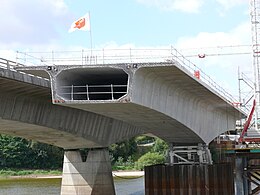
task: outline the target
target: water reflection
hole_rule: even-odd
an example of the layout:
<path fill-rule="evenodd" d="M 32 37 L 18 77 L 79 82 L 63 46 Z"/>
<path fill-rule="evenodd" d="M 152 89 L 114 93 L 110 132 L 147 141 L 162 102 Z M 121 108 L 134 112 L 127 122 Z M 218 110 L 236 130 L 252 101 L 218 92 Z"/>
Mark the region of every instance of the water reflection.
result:
<path fill-rule="evenodd" d="M 142 178 L 134 179 L 114 179 L 116 194 L 119 195 L 144 195 L 144 177 L 140 177 Z"/>
<path fill-rule="evenodd" d="M 61 179 L 9 179 L 7 180 L 0 180 L 0 194 L 3 195 L 34 195 L 38 194 L 59 195 L 60 191 Z"/>
<path fill-rule="evenodd" d="M 0 194 L 3 195 L 36 195 L 40 194 L 47 195 L 60 195 L 60 193 L 61 179 L 34 179 L 32 178 L 28 179 L 24 179 L 18 178 L 20 179 L 4 179 L 0 180 Z M 116 194 L 119 195 L 143 195 L 144 193 L 144 178 L 142 177 L 143 178 L 133 179 L 114 179 Z"/>

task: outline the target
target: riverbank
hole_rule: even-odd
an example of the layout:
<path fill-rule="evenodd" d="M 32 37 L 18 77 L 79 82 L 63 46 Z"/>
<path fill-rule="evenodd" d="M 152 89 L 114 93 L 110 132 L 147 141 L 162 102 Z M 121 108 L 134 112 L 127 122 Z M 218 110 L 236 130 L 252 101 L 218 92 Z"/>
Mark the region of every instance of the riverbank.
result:
<path fill-rule="evenodd" d="M 0 178 L 7 177 L 29 177 L 46 176 L 58 176 L 62 174 L 62 171 L 60 170 L 33 170 L 27 169 L 23 170 L 15 169 L 4 169 L 0 170 Z"/>
<path fill-rule="evenodd" d="M 0 179 L 11 178 L 15 179 L 16 178 L 37 178 L 41 179 L 46 178 L 46 179 L 57 178 L 62 178 L 62 172 L 57 170 L 50 170 L 52 171 L 44 170 L 25 170 L 21 171 L 11 170 L 0 170 Z M 132 178 L 138 178 L 144 176 L 144 171 L 114 171 L 113 170 L 112 175 L 114 178 L 121 178 L 125 179 Z"/>

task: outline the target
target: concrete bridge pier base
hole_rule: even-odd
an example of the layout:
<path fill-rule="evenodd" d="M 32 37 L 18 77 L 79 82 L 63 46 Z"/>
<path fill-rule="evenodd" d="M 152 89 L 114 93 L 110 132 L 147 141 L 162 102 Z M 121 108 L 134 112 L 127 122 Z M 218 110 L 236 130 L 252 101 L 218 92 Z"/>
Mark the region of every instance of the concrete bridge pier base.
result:
<path fill-rule="evenodd" d="M 100 149 L 93 149 L 88 152 L 87 160 L 83 162 L 79 150 L 69 151 L 65 151 L 64 158 L 63 170 L 61 191 L 61 195 L 107 195 L 105 194 L 111 195 L 115 194 L 114 182 L 113 181 L 111 163 L 109 157 L 109 153 L 107 148 Z"/>

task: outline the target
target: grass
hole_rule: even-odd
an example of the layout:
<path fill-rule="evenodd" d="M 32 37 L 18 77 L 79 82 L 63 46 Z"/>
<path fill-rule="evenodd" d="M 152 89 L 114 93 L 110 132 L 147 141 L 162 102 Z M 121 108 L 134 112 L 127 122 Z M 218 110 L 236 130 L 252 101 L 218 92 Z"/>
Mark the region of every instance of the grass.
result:
<path fill-rule="evenodd" d="M 62 173 L 62 171 L 58 170 L 27 170 L 11 169 L 0 169 L 0 177 L 17 176 L 21 176 L 38 175 L 61 175 Z"/>

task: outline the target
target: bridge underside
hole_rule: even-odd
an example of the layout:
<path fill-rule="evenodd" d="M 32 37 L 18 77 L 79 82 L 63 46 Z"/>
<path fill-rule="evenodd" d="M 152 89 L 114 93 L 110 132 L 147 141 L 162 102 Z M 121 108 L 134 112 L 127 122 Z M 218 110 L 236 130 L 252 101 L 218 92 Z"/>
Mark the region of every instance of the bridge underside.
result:
<path fill-rule="evenodd" d="M 164 114 L 148 108 L 143 106 L 138 105 L 133 103 L 103 103 L 99 104 L 65 104 L 67 106 L 88 111 L 115 118 L 121 121 L 124 121 L 135 126 L 139 127 L 146 133 L 152 134 L 163 139 L 168 142 L 172 143 L 181 144 L 195 144 L 205 142 L 201 138 L 190 129 L 182 124 L 176 120 Z"/>
<path fill-rule="evenodd" d="M 0 80 L 0 133 L 17 136 L 58 146 L 66 149 L 91 148 L 106 147 L 113 143 L 122 141 L 143 133 L 143 131 L 135 126 L 112 118 L 85 111 L 52 104 L 49 81 L 32 76 L 0 68 L 1 75 Z"/>
<path fill-rule="evenodd" d="M 162 138 L 167 141 L 182 145 L 204 143 L 208 144 L 212 139 L 228 129 L 235 127 L 235 120 L 241 116 L 241 112 L 235 108 L 219 94 L 197 78 L 178 63 L 170 60 L 166 63 L 126 64 L 119 64 L 84 66 L 49 66 L 25 68 L 30 71 L 47 71 L 51 78 L 51 94 L 49 82 L 42 79 L 8 70 L 0 70 L 0 132 L 52 144 L 67 149 L 65 153 L 61 194 L 65 195 L 90 193 L 97 194 L 114 194 L 110 161 L 107 146 L 114 143 L 142 134 L 149 133 Z M 68 149 L 95 148 L 88 153 L 87 161 L 83 162 L 78 151 Z M 51 104 L 57 103 L 62 105 Z"/>
<path fill-rule="evenodd" d="M 54 93 L 54 102 L 63 106 L 75 108 L 96 113 L 135 125 L 145 131 L 172 143 L 181 144 L 204 143 L 208 144 L 217 136 L 226 131 L 235 129 L 235 121 L 241 118 L 242 114 L 235 108 L 222 96 L 215 91 L 176 62 L 165 63 L 152 63 L 128 64 L 114 64 L 107 66 L 102 65 L 82 66 L 64 66 L 60 68 L 60 72 L 52 76 L 53 82 L 52 89 Z"/>
<path fill-rule="evenodd" d="M 31 67 L 21 68 L 25 71 L 36 74 L 47 71 L 51 77 L 52 83 L 53 103 L 57 103 L 64 107 L 68 107 L 97 114 L 117 120 L 136 127 L 144 133 L 152 134 L 170 142 L 178 144 L 209 143 L 216 137 L 225 131 L 234 129 L 236 120 L 240 119 L 244 115 L 239 110 L 235 108 L 221 95 L 192 74 L 177 62 L 172 61 L 164 63 L 115 64 L 110 64 L 105 66 L 102 64 L 98 65 L 53 66 Z"/>
<path fill-rule="evenodd" d="M 58 130 L 45 127 L 16 121 L 10 120 L 4 120 L 0 118 L 0 129 L 1 133 L 17 137 L 20 137 L 31 140 L 36 140 L 40 142 L 45 143 L 52 145 L 53 145 L 66 149 L 90 148 L 100 147 L 100 145 L 93 141 L 84 138 L 79 136 L 75 136 L 74 134 L 68 133 L 64 131 L 58 131 Z"/>

